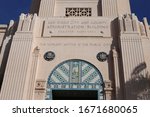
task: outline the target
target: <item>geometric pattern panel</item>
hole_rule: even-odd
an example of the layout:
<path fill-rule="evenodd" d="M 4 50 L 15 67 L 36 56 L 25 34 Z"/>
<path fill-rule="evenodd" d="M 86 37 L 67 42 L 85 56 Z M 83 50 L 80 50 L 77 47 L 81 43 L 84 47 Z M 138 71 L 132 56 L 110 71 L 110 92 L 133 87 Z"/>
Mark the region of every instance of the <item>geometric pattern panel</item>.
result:
<path fill-rule="evenodd" d="M 98 96 L 100 100 L 104 99 L 104 84 L 102 76 L 98 69 L 93 65 L 85 61 L 76 59 L 72 59 L 74 60 L 69 60 L 62 63 L 57 66 L 52 72 L 49 77 L 47 82 L 47 86 L 45 98 L 46 100 L 50 100 L 53 99 L 52 94 L 52 90 L 55 89 L 60 89 L 71 90 L 69 89 L 93 90 L 93 89 L 98 91 Z"/>
<path fill-rule="evenodd" d="M 93 15 L 92 14 L 91 8 L 66 8 L 66 16 L 68 17 L 72 16 L 73 17 L 77 17 L 78 16 L 79 17 L 84 16 L 88 17 Z"/>
<path fill-rule="evenodd" d="M 103 82 L 102 76 L 101 75 L 99 71 L 91 64 L 87 62 L 80 60 L 69 60 L 65 62 L 64 62 L 56 67 L 53 71 L 51 75 L 50 75 L 48 79 L 48 83 L 77 83 L 97 83 L 102 84 Z"/>

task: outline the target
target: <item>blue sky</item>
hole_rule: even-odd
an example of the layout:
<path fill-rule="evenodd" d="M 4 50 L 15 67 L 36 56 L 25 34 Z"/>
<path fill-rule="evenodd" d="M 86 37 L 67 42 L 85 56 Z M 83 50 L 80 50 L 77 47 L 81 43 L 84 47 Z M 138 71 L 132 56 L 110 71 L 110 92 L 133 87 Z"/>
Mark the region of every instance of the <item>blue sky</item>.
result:
<path fill-rule="evenodd" d="M 20 14 L 23 13 L 28 13 L 30 7 L 31 1 L 32 0 L 0 0 L 0 24 L 8 23 L 11 19 L 16 20 L 18 20 Z M 147 17 L 149 21 L 150 24 L 150 0 L 130 0 L 132 8 L 132 12 L 136 14 L 140 20 L 144 17 Z"/>

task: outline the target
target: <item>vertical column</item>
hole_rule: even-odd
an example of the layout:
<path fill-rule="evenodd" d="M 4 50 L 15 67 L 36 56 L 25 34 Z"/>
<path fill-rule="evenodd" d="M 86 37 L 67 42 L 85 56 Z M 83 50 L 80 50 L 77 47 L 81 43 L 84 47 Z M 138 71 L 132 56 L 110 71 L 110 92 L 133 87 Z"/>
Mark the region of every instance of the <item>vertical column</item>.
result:
<path fill-rule="evenodd" d="M 116 17 L 120 15 L 127 14 L 131 14 L 130 5 L 129 0 L 102 0 L 102 16 L 112 17 Z"/>
<path fill-rule="evenodd" d="M 39 49 L 37 46 L 34 50 L 35 51 L 31 54 L 33 54 L 32 57 L 31 69 L 30 70 L 29 76 L 26 80 L 26 84 L 24 94 L 24 99 L 33 99 L 34 90 L 35 86 L 35 82 L 37 69 L 38 63 Z"/>
<path fill-rule="evenodd" d="M 112 52 L 113 50 L 113 54 L 114 68 L 115 82 L 116 94 L 116 99 L 120 99 L 121 97 L 120 98 L 121 94 L 119 94 L 121 89 L 120 88 L 120 81 L 119 74 L 118 61 L 118 54 L 116 50 L 116 48 L 113 48 Z"/>
<path fill-rule="evenodd" d="M 46 97 L 46 81 L 41 80 L 37 80 L 35 86 L 34 99 L 37 100 L 44 100 Z"/>
<path fill-rule="evenodd" d="M 112 94 L 113 88 L 112 90 L 112 85 L 111 81 L 105 81 L 105 86 L 104 90 L 105 92 L 105 96 L 106 100 L 111 100 L 112 98 Z"/>
<path fill-rule="evenodd" d="M 22 14 L 20 17 L 18 28 L 16 33 L 12 40 L 12 42 L 9 55 L 5 72 L 4 77 L 3 83 L 2 85 L 0 99 L 12 99 L 14 100 L 23 99 L 24 94 L 25 94 L 26 82 L 29 77 L 31 66 L 30 64 L 32 59 L 32 53 L 33 35 L 33 27 L 31 31 L 31 26 L 33 26 L 34 28 L 35 18 L 33 22 L 32 19 L 33 19 L 32 15 L 28 15 Z M 35 14 L 34 17 L 36 18 Z"/>
<path fill-rule="evenodd" d="M 130 4 L 129 0 L 117 0 L 117 4 L 118 14 L 121 15 L 127 14 L 131 14 Z"/>
<path fill-rule="evenodd" d="M 139 24 L 136 17 L 133 15 L 125 15 L 119 20 L 122 20 L 120 25 L 124 24 L 123 25 L 124 28 L 120 28 L 122 29 L 120 39 L 120 47 L 122 59 L 122 63 L 124 75 L 124 84 L 126 99 L 137 99 L 136 94 L 137 96 L 136 92 L 138 91 L 139 85 L 137 88 L 137 84 L 136 81 L 141 75 L 145 76 L 146 69 L 146 65 L 144 56 L 142 42 L 141 38 L 141 34 L 144 35 L 145 35 L 145 32 L 143 23 L 140 23 L 140 26 Z M 141 31 L 139 31 L 140 29 L 141 27 Z M 139 26 L 139 30 L 138 28 Z"/>
<path fill-rule="evenodd" d="M 102 16 L 111 17 L 117 17 L 118 16 L 117 5 L 117 0 L 102 0 Z"/>
<path fill-rule="evenodd" d="M 39 12 L 39 16 L 42 17 L 50 17 L 54 16 L 55 2 L 55 0 L 41 0 L 41 2 Z"/>
<path fill-rule="evenodd" d="M 0 99 L 22 99 L 23 97 L 25 83 L 27 75 L 28 69 L 28 64 L 31 58 L 30 59 L 32 44 L 32 33 L 28 33 L 24 34 L 22 33 L 17 33 L 13 39 L 11 47 L 7 64 L 5 72 L 3 84 L 2 85 Z"/>

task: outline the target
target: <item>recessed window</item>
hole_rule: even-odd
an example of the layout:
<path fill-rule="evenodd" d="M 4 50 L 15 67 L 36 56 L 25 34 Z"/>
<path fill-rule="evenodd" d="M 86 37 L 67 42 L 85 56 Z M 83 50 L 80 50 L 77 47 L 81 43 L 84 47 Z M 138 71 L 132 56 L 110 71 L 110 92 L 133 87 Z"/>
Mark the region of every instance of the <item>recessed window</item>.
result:
<path fill-rule="evenodd" d="M 87 17 L 92 16 L 92 12 L 91 8 L 66 8 L 66 16 L 69 17 L 80 17 L 84 16 Z"/>

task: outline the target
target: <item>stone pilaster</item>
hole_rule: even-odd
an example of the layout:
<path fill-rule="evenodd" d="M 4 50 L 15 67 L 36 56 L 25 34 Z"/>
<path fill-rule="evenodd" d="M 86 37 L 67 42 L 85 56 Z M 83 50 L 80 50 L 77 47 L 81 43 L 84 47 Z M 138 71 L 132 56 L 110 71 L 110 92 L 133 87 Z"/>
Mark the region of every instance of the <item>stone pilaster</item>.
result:
<path fill-rule="evenodd" d="M 31 67 L 29 75 L 29 77 L 27 77 L 26 82 L 24 93 L 24 99 L 31 99 L 29 100 L 33 99 L 34 92 L 35 88 L 35 84 L 34 86 L 35 83 L 38 66 L 39 56 L 39 50 L 41 50 L 37 47 L 36 47 L 33 52 L 32 55 L 32 60 Z"/>
<path fill-rule="evenodd" d="M 126 15 L 124 16 L 123 16 L 122 20 L 120 20 L 121 33 L 120 40 L 120 47 L 122 59 L 123 68 L 124 78 L 124 82 L 126 99 L 133 99 L 130 94 L 135 92 L 132 92 L 132 90 L 134 90 L 134 86 L 131 90 L 129 87 L 131 81 L 135 81 L 134 80 L 134 78 L 139 74 L 140 74 L 144 75 L 146 67 L 143 66 L 145 62 L 144 57 L 143 49 L 142 44 L 141 35 L 144 34 L 143 28 L 141 29 L 136 29 L 144 26 L 142 25 L 144 24 L 135 23 L 138 22 L 134 15 Z M 142 29 L 142 33 L 141 31 Z M 135 82 L 131 82 L 133 83 Z"/>
<path fill-rule="evenodd" d="M 117 17 L 118 16 L 117 5 L 117 0 L 102 0 L 102 16 L 111 17 Z"/>
<path fill-rule="evenodd" d="M 2 85 L 0 99 L 23 99 L 24 91 L 25 86 L 27 77 L 28 77 L 30 67 L 31 59 L 32 61 L 33 39 L 34 41 L 33 34 L 33 30 L 31 30 L 31 26 L 36 22 L 32 22 L 32 21 L 35 16 L 22 14 L 20 17 L 19 23 L 17 31 L 14 36 L 13 39 L 11 46 L 9 55 L 5 72 L 4 76 L 4 80 Z"/>
<path fill-rule="evenodd" d="M 27 33 L 25 34 L 16 34 L 13 40 L 11 47 L 7 64 L 5 72 L 4 79 L 1 92 L 1 99 L 22 99 L 24 88 L 26 77 L 28 66 L 28 65 L 30 58 L 30 54 L 32 46 L 32 35 L 31 33 Z"/>
<path fill-rule="evenodd" d="M 54 16 L 55 4 L 55 0 L 41 0 L 41 2 L 39 12 L 39 16 L 42 17 L 50 17 Z"/>
<path fill-rule="evenodd" d="M 130 1 L 131 0 L 117 0 L 117 5 L 118 15 L 131 14 Z"/>
<path fill-rule="evenodd" d="M 44 100 L 45 99 L 46 87 L 46 81 L 41 80 L 37 80 L 35 86 L 34 99 L 37 100 Z"/>
<path fill-rule="evenodd" d="M 120 83 L 121 81 L 120 82 L 119 69 L 118 58 L 118 54 L 115 47 L 114 47 L 112 51 L 113 52 L 113 56 L 114 70 L 115 84 L 115 89 L 116 87 L 115 91 L 116 95 L 115 93 L 115 97 L 118 101 L 118 99 L 121 99 L 121 93 L 120 95 L 121 91 Z"/>
<path fill-rule="evenodd" d="M 113 96 L 113 94 L 112 90 L 113 92 L 112 83 L 111 81 L 105 81 L 105 89 L 104 87 L 105 95 L 105 99 L 107 100 L 111 100 Z"/>
<path fill-rule="evenodd" d="M 102 16 L 112 17 L 116 17 L 120 15 L 126 14 L 130 14 L 131 12 L 130 7 L 129 0 L 102 0 Z"/>

